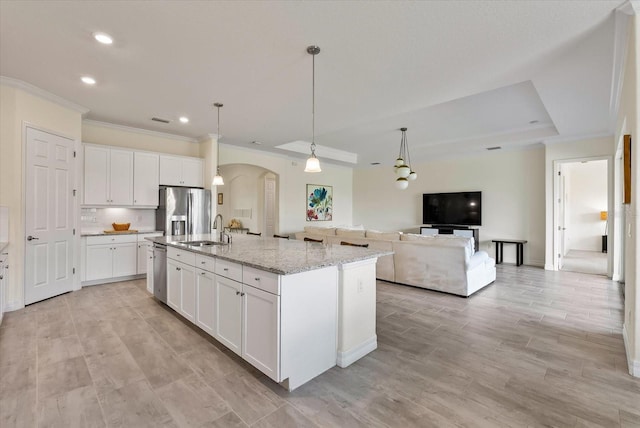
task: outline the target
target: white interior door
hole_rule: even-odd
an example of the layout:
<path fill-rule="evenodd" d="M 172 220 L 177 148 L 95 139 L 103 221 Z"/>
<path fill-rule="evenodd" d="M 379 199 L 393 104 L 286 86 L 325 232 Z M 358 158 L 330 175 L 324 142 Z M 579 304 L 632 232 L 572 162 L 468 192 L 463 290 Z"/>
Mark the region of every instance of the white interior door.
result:
<path fill-rule="evenodd" d="M 560 192 L 559 215 L 559 246 L 560 244 L 558 259 L 558 269 L 562 269 L 564 257 L 566 254 L 568 246 L 568 238 L 566 230 L 567 220 L 567 198 L 568 200 L 566 185 L 565 175 L 561 173 L 560 180 Z"/>
<path fill-rule="evenodd" d="M 75 173 L 74 144 L 72 140 L 27 127 L 26 131 L 27 149 L 26 161 L 25 228 L 26 239 L 25 262 L 25 304 L 29 304 L 73 290 L 73 186 Z"/>

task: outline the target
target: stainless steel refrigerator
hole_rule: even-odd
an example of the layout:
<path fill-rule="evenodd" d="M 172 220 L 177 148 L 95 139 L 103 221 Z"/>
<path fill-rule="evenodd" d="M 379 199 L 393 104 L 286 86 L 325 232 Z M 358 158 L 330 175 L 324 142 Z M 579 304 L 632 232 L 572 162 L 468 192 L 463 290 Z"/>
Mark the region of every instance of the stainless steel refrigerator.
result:
<path fill-rule="evenodd" d="M 163 230 L 166 236 L 173 235 L 180 235 L 203 234 L 211 233 L 211 194 L 210 190 L 195 188 L 161 186 L 159 192 L 159 206 L 156 212 L 156 226 L 158 230 Z"/>

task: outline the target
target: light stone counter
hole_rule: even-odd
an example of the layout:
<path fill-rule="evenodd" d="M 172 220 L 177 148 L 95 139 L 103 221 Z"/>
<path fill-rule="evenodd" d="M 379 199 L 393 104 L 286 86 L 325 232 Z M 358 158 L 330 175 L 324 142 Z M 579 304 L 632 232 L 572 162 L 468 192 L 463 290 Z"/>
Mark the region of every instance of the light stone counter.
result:
<path fill-rule="evenodd" d="M 198 235 L 166 236 L 146 239 L 155 243 L 164 244 L 196 253 L 213 256 L 282 275 L 286 275 L 304 272 L 325 267 L 339 265 L 376 258 L 385 255 L 393 254 L 392 252 L 358 247 L 337 245 L 325 245 L 320 243 L 274 238 L 265 238 L 248 235 L 233 235 L 231 244 L 205 247 L 191 246 L 179 243 L 183 241 L 215 240 L 215 235 Z"/>

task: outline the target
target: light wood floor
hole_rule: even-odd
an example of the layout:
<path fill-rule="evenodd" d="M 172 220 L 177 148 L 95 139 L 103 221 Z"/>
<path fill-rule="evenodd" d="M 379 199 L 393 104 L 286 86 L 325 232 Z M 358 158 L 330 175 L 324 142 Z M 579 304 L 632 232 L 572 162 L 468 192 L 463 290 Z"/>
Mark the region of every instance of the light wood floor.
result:
<path fill-rule="evenodd" d="M 622 301 L 617 284 L 599 276 L 499 265 L 497 282 L 468 299 L 382 282 L 378 282 L 378 350 L 346 369 L 334 368 L 290 394 L 150 298 L 141 281 L 94 286 L 8 313 L 0 329 L 0 424 L 3 428 L 40 426 L 197 427 L 305 427 L 309 426 L 364 427 L 530 426 L 589 427 L 640 427 L 640 379 L 629 377 L 621 333 Z"/>
<path fill-rule="evenodd" d="M 563 260 L 563 264 L 562 271 L 566 271 L 599 275 L 607 275 L 607 253 L 595 251 L 573 250 L 569 250 Z"/>

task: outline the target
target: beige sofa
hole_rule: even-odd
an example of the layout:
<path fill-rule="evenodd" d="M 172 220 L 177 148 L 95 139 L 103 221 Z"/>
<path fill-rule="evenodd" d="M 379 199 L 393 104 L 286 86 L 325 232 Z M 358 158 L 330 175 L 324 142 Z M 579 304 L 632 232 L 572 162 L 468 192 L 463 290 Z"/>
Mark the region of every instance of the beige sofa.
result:
<path fill-rule="evenodd" d="M 321 240 L 325 244 L 340 245 L 342 241 L 354 244 L 369 244 L 369 248 L 393 251 L 393 255 L 379 257 L 376 267 L 376 275 L 378 279 L 465 296 L 468 296 L 496 280 L 495 260 L 484 251 L 474 252 L 474 239 L 447 235 L 429 236 L 410 234 L 404 234 L 400 232 L 382 232 L 370 230 L 358 230 L 342 228 L 330 228 L 306 227 L 304 232 L 296 232 L 296 239 L 302 240 L 306 238 Z"/>

